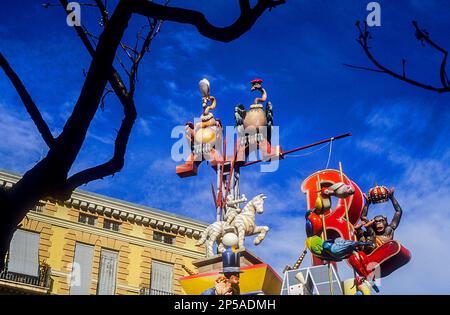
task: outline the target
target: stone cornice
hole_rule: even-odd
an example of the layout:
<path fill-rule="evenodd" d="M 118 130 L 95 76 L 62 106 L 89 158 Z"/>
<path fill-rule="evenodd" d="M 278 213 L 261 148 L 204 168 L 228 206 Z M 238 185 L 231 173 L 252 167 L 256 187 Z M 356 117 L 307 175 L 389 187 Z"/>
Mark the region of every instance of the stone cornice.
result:
<path fill-rule="evenodd" d="M 38 213 L 30 212 L 28 215 L 29 219 L 47 223 L 53 225 L 74 230 L 87 232 L 95 235 L 104 236 L 123 241 L 130 244 L 139 245 L 145 247 L 158 249 L 169 252 L 196 259 L 200 259 L 204 257 L 204 253 L 198 252 L 180 247 L 171 245 L 130 235 L 119 233 L 88 225 L 83 225 L 67 220 L 55 217 L 48 216 Z"/>
<path fill-rule="evenodd" d="M 184 235 L 198 239 L 201 233 L 207 225 L 207 223 L 202 222 L 166 212 L 142 206 L 100 195 L 80 190 L 75 190 L 69 200 L 65 201 L 65 204 L 93 213 L 102 214 L 141 224 L 176 234 Z M 21 177 L 6 171 L 0 170 L 0 186 L 8 188 L 12 187 Z"/>

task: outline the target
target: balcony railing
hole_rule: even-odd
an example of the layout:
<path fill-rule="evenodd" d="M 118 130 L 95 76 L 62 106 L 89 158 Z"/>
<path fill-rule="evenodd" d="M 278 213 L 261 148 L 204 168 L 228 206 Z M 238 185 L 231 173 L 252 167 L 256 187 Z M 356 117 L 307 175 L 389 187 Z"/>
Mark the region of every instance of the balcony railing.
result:
<path fill-rule="evenodd" d="M 45 204 L 41 203 L 38 203 L 38 204 L 34 206 L 34 207 L 30 209 L 30 211 L 35 212 L 42 213 L 44 209 Z"/>
<path fill-rule="evenodd" d="M 147 288 L 141 288 L 140 291 L 140 295 L 175 295 L 175 294 L 171 292 L 163 291 L 155 289 Z"/>
<path fill-rule="evenodd" d="M 11 281 L 17 283 L 35 286 L 47 289 L 49 289 L 51 284 L 51 277 L 50 279 L 51 270 L 49 266 L 45 265 L 40 265 L 39 267 L 38 276 L 34 276 L 17 273 L 8 271 L 7 265 L 4 270 L 0 271 L 0 279 Z"/>

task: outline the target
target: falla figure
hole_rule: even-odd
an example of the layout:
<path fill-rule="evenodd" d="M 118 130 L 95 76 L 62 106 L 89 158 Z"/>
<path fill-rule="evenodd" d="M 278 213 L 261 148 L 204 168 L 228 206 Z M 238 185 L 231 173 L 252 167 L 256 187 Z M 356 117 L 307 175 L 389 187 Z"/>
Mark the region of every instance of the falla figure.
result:
<path fill-rule="evenodd" d="M 378 264 L 380 272 L 380 277 L 386 277 L 396 270 L 400 268 L 411 260 L 411 254 L 408 249 L 397 240 L 394 239 L 394 233 L 401 221 L 403 211 L 394 195 L 394 188 L 389 189 L 385 186 L 376 185 L 375 187 L 371 188 L 367 196 L 364 194 L 366 201 L 361 214 L 361 222 L 355 226 L 356 237 L 361 241 L 371 243 L 367 246 L 364 246 L 362 255 L 366 255 L 368 260 L 373 264 Z M 369 205 L 386 203 L 390 201 L 394 209 L 394 214 L 390 223 L 387 217 L 382 215 L 376 215 L 371 221 L 368 217 Z"/>
<path fill-rule="evenodd" d="M 377 185 L 370 189 L 368 196 L 366 196 L 366 202 L 361 215 L 361 220 L 365 229 L 362 234 L 362 237 L 372 242 L 374 246 L 366 248 L 367 253 L 373 252 L 373 250 L 394 239 L 394 233 L 400 223 L 403 211 L 394 195 L 394 188 L 389 189 L 384 186 L 379 186 Z M 370 204 L 378 204 L 387 202 L 390 200 L 395 211 L 391 221 L 389 222 L 387 216 L 377 215 L 371 220 L 368 219 L 368 213 Z"/>
<path fill-rule="evenodd" d="M 240 252 L 237 251 L 238 237 L 235 233 L 230 232 L 224 235 L 223 240 L 224 245 L 226 248 L 222 255 L 222 269 L 221 274 L 215 281 L 213 287 L 203 292 L 202 295 L 240 295 L 240 289 L 239 285 L 240 281 L 240 276 L 242 272 L 240 268 Z"/>
<path fill-rule="evenodd" d="M 248 111 L 243 104 L 238 104 L 235 108 L 235 124 L 237 132 L 239 136 L 239 142 L 240 146 L 238 154 L 238 161 L 244 161 L 250 152 L 260 149 L 264 160 L 274 159 L 281 157 L 281 149 L 279 146 L 273 147 L 271 146 L 273 122 L 273 112 L 272 103 L 267 100 L 268 96 L 266 90 L 262 87 L 263 79 L 255 79 L 251 81 L 251 92 L 257 92 L 261 93 L 261 97 L 256 98 Z M 266 102 L 265 108 L 262 104 Z"/>
<path fill-rule="evenodd" d="M 195 125 L 191 122 L 186 123 L 185 130 L 185 134 L 191 150 L 191 153 L 185 163 L 185 164 L 177 166 L 176 171 L 177 175 L 181 177 L 186 177 L 196 175 L 198 166 L 201 162 L 205 160 L 210 162 L 214 165 L 221 160 L 220 150 L 222 142 L 223 127 L 220 120 L 214 117 L 212 112 L 215 108 L 217 103 L 216 98 L 210 94 L 210 82 L 206 79 L 202 79 L 199 83 L 199 88 L 202 98 L 202 108 L 203 110 L 199 121 Z"/>

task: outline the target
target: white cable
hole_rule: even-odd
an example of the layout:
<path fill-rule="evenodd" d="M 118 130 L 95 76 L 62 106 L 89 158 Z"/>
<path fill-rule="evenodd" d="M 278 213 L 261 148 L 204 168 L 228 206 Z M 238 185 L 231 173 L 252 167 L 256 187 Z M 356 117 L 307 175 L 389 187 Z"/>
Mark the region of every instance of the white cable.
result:
<path fill-rule="evenodd" d="M 325 169 L 328 169 L 330 163 L 332 151 L 332 147 L 334 138 L 331 138 L 330 145 L 329 153 L 327 163 Z"/>
<path fill-rule="evenodd" d="M 299 154 L 297 155 L 289 154 L 284 157 L 302 157 L 310 155 L 323 149 L 329 145 L 328 143 L 323 146 L 317 149 L 310 152 L 308 152 L 304 154 Z"/>

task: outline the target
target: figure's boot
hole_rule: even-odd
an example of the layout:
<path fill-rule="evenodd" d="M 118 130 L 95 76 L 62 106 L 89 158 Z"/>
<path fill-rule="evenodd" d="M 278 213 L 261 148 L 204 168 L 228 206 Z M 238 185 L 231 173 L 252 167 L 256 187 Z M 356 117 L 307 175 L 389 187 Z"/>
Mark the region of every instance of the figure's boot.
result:
<path fill-rule="evenodd" d="M 281 147 L 279 145 L 275 146 L 271 146 L 271 144 L 266 140 L 268 139 L 263 139 L 258 143 L 262 154 L 262 160 L 265 161 L 282 159 L 283 158 L 282 151 Z"/>
<path fill-rule="evenodd" d="M 351 255 L 348 259 L 349 264 L 350 264 L 355 271 L 362 277 L 366 278 L 367 279 L 370 273 L 367 269 L 367 262 L 368 260 L 366 255 L 362 252 L 355 252 L 355 253 Z"/>
<path fill-rule="evenodd" d="M 223 162 L 224 158 L 220 153 L 219 151 L 214 148 L 212 148 L 210 152 L 206 158 L 206 160 L 210 162 L 212 167 L 216 169 L 218 164 Z"/>
<path fill-rule="evenodd" d="M 352 256 L 350 256 L 348 260 L 350 264 L 358 274 L 368 281 L 369 283 L 372 287 L 377 293 L 380 291 L 374 282 L 375 281 L 374 277 L 373 272 L 374 269 L 368 267 L 369 263 L 369 260 L 367 256 L 364 252 L 360 251 L 359 252 L 355 252 Z"/>
<path fill-rule="evenodd" d="M 198 164 L 202 163 L 197 161 L 198 159 L 196 155 L 192 153 L 190 155 L 184 164 L 176 166 L 176 174 L 181 178 L 193 176 L 197 175 Z"/>
<path fill-rule="evenodd" d="M 237 149 L 235 164 L 236 165 L 240 166 L 246 163 L 247 155 L 247 146 L 245 145 L 239 145 Z M 238 141 L 242 141 L 240 139 L 239 137 Z"/>

